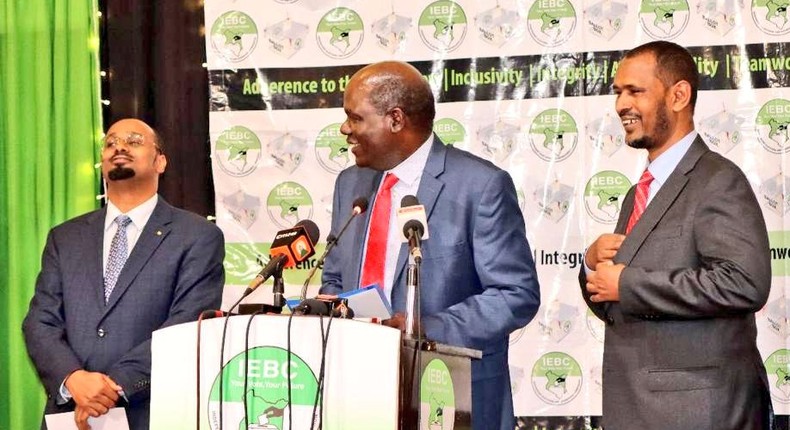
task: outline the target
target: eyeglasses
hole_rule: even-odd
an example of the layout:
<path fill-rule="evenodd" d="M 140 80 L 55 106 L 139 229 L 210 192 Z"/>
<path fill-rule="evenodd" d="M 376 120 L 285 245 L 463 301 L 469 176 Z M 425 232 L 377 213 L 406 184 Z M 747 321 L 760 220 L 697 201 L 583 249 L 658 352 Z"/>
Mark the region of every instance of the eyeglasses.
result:
<path fill-rule="evenodd" d="M 104 150 L 116 149 L 119 144 L 123 143 L 130 148 L 139 148 L 145 146 L 145 138 L 140 133 L 131 132 L 124 138 L 113 134 L 109 136 L 105 137 L 103 145 Z M 154 144 L 158 152 L 162 152 L 158 145 Z"/>

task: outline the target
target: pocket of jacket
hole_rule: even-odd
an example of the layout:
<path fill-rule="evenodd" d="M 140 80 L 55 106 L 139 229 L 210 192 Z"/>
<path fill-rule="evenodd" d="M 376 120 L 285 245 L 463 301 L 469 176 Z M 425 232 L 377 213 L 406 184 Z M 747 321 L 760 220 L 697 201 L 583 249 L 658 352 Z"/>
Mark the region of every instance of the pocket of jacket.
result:
<path fill-rule="evenodd" d="M 647 388 L 651 391 L 683 391 L 718 388 L 722 385 L 723 381 L 720 368 L 716 366 L 705 366 L 703 367 L 654 369 L 647 371 Z"/>

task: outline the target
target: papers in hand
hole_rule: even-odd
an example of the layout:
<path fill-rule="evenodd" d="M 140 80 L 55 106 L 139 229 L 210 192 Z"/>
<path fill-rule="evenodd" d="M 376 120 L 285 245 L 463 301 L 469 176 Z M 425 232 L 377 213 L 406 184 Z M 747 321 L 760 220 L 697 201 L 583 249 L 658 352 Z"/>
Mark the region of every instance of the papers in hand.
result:
<path fill-rule="evenodd" d="M 388 319 L 392 317 L 392 311 L 391 306 L 388 300 L 384 295 L 382 289 L 376 284 L 340 294 L 339 298 L 348 300 L 348 305 L 354 312 L 355 318 L 369 318 Z"/>
<path fill-rule="evenodd" d="M 129 430 L 129 426 L 124 408 L 112 408 L 105 414 L 97 418 L 89 417 L 88 422 L 92 430 Z M 45 419 L 48 430 L 78 430 L 74 417 L 74 412 L 65 412 L 67 413 L 49 414 L 45 415 Z"/>

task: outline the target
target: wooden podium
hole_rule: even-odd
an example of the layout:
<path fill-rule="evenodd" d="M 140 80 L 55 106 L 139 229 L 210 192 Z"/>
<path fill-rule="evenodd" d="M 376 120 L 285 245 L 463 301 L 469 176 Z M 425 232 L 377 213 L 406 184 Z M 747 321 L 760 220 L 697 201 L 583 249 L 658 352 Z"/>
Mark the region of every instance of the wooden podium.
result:
<path fill-rule="evenodd" d="M 318 428 L 319 418 L 325 430 L 414 429 L 438 430 L 471 428 L 470 358 L 475 356 L 475 351 L 424 343 L 418 355 L 415 342 L 402 341 L 399 330 L 367 322 L 311 316 L 266 315 L 229 317 L 225 338 L 225 348 L 220 361 L 220 348 L 225 317 L 201 322 L 200 376 L 198 381 L 197 321 L 155 331 L 152 342 L 151 430 L 201 429 L 224 430 L 274 430 Z M 316 401 L 321 383 L 324 395 Z"/>

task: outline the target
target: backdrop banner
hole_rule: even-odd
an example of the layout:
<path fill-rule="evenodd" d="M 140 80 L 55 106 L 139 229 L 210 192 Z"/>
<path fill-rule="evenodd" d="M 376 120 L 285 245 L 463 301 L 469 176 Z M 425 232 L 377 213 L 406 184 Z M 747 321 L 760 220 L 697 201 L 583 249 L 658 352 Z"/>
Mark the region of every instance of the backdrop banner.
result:
<path fill-rule="evenodd" d="M 784 0 L 506 0 L 370 1 L 344 0 L 209 0 L 205 1 L 207 66 L 210 80 L 210 130 L 217 217 L 227 241 L 225 307 L 232 303 L 268 259 L 267 253 L 275 232 L 306 218 L 317 222 L 322 232 L 321 249 L 330 225 L 335 175 L 355 162 L 339 129 L 345 119 L 341 96 L 352 74 L 363 65 L 384 60 L 408 61 L 418 68 L 432 86 L 438 102 L 434 131 L 443 141 L 487 159 L 509 172 L 516 185 L 541 285 L 543 303 L 534 321 L 511 335 L 510 368 L 517 417 L 566 417 L 563 422 L 579 428 L 590 427 L 590 420 L 572 418 L 601 415 L 601 367 L 604 326 L 584 305 L 577 279 L 585 247 L 600 234 L 613 231 L 624 194 L 639 177 L 646 163 L 646 153 L 626 147 L 611 86 L 621 56 L 629 49 L 652 40 L 670 40 L 689 48 L 701 74 L 701 91 L 696 109 L 696 128 L 712 149 L 733 160 L 744 170 L 762 206 L 771 238 L 773 286 L 767 305 L 757 315 L 759 345 L 767 368 L 776 413 L 790 415 L 790 323 L 786 287 L 790 266 L 790 237 L 788 223 L 790 177 L 784 173 L 790 147 L 790 20 Z M 314 259 L 285 273 L 287 296 L 297 296 Z M 249 301 L 270 303 L 270 287 L 264 286 Z M 317 291 L 320 276 L 312 280 L 311 295 Z"/>

